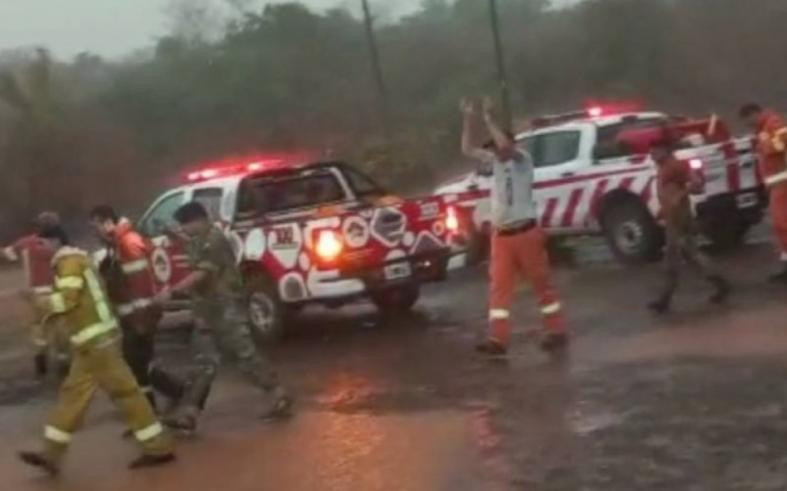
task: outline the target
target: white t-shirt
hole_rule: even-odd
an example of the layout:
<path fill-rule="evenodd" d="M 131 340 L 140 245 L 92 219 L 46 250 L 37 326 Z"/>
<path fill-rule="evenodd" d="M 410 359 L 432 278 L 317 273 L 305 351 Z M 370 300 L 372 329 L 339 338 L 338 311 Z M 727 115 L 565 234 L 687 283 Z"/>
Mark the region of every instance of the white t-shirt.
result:
<path fill-rule="evenodd" d="M 492 225 L 497 228 L 511 228 L 532 220 L 537 220 L 537 209 L 533 196 L 534 167 L 531 156 L 526 152 L 520 149 L 516 149 L 513 157 L 505 162 L 498 161 L 496 153 L 478 148 L 474 153 L 474 157 L 487 166 L 491 166 L 493 178 L 491 193 Z"/>

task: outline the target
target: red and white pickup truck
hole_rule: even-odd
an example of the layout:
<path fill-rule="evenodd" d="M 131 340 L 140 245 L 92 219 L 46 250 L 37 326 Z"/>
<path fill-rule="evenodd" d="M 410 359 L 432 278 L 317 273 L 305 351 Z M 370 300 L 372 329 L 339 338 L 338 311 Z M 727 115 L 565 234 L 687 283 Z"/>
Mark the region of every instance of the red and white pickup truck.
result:
<path fill-rule="evenodd" d="M 540 118 L 532 122 L 530 130 L 516 136 L 518 143 L 532 155 L 535 163 L 535 195 L 542 225 L 548 233 L 555 235 L 603 233 L 615 255 L 625 263 L 641 262 L 657 257 L 663 244 L 655 179 L 655 165 L 647 154 L 647 134 L 667 124 L 680 129 L 681 144 L 676 156 L 689 162 L 692 168 L 704 177 L 704 192 L 691 198 L 703 234 L 718 245 L 728 246 L 740 240 L 751 226 L 761 221 L 765 198 L 750 138 L 732 139 L 724 124 L 715 117 L 698 120 L 674 117 L 655 112 L 627 112 L 619 114 L 605 114 L 599 107 L 587 111 Z M 435 191 L 457 205 L 464 227 L 470 230 L 470 256 L 482 256 L 489 229 L 490 209 L 489 196 L 491 178 L 479 172 L 471 172 L 440 186 Z"/>
<path fill-rule="evenodd" d="M 239 264 L 249 288 L 252 323 L 258 336 L 271 339 L 281 334 L 286 314 L 307 303 L 319 303 L 334 307 L 367 296 L 384 312 L 406 311 L 416 303 L 421 283 L 441 280 L 445 277 L 450 257 L 450 242 L 457 223 L 442 197 L 406 200 L 390 195 L 366 176 L 350 166 L 340 162 L 291 163 L 275 160 L 210 167 L 189 173 L 185 184 L 169 190 L 156 199 L 138 222 L 138 229 L 156 245 L 151 257 L 154 272 L 161 285 L 172 285 L 189 272 L 185 244 L 172 233 L 174 211 L 185 202 L 198 201 L 204 205 L 214 220 L 222 225 L 234 244 Z"/>

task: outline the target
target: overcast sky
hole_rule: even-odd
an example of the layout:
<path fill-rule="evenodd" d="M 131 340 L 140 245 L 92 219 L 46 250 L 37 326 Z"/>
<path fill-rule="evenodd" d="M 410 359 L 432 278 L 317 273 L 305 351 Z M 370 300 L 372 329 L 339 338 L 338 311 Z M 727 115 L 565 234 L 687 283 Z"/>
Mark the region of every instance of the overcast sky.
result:
<path fill-rule="evenodd" d="M 169 0 L 0 0 L 0 51 L 22 46 L 43 45 L 49 48 L 59 57 L 69 57 L 84 51 L 88 51 L 110 57 L 117 57 L 137 49 L 152 45 L 159 36 L 167 32 L 168 22 L 166 10 Z M 421 0 L 371 0 L 381 8 L 398 10 L 404 12 L 418 6 Z M 359 0 L 300 0 L 304 4 L 315 9 L 339 5 L 357 6 Z M 286 0 L 250 0 L 269 3 Z M 219 3 L 223 0 L 212 0 Z"/>

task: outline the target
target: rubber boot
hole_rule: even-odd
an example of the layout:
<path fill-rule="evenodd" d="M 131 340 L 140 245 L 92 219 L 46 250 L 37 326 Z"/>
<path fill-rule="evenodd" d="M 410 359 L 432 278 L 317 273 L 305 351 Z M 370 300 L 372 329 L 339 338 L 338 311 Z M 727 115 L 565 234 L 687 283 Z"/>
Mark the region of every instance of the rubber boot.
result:
<path fill-rule="evenodd" d="M 19 459 L 26 464 L 41 469 L 51 476 L 56 476 L 60 470 L 59 464 L 54 460 L 47 456 L 45 452 L 29 451 L 22 451 L 18 453 Z"/>
<path fill-rule="evenodd" d="M 198 418 L 200 410 L 194 406 L 184 406 L 175 411 L 175 413 L 162 419 L 163 424 L 169 428 L 175 430 L 190 433 L 196 431 Z"/>
<path fill-rule="evenodd" d="M 264 420 L 269 421 L 290 417 L 292 413 L 293 400 L 282 386 L 276 386 L 273 390 L 269 391 L 266 396 L 266 400 L 260 417 Z"/>
<path fill-rule="evenodd" d="M 671 303 L 671 295 L 664 295 L 653 301 L 648 304 L 647 306 L 649 310 L 656 314 L 663 314 L 669 311 Z"/>
<path fill-rule="evenodd" d="M 770 275 L 768 279 L 773 283 L 787 283 L 787 264 L 784 264 L 781 271 Z"/>
<path fill-rule="evenodd" d="M 729 295 L 731 290 L 730 284 L 721 276 L 716 275 L 708 278 L 708 281 L 715 287 L 715 291 L 708 300 L 713 304 L 721 304 L 725 302 Z"/>

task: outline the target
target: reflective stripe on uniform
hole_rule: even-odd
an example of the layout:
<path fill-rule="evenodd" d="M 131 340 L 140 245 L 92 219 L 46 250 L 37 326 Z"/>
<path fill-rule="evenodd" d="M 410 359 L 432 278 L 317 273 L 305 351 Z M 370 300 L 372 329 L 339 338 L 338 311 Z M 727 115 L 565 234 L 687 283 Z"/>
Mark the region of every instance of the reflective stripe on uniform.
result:
<path fill-rule="evenodd" d="M 19 260 L 19 257 L 14 247 L 10 246 L 3 249 L 3 254 L 6 258 L 6 259 L 10 261 L 15 262 Z"/>
<path fill-rule="evenodd" d="M 55 293 L 50 296 L 50 304 L 52 312 L 57 313 L 62 313 L 66 311 L 66 307 L 65 300 L 64 296 L 60 293 Z"/>
<path fill-rule="evenodd" d="M 47 425 L 44 430 L 44 437 L 49 440 L 58 443 L 63 444 L 67 444 L 71 442 L 72 436 L 71 434 L 63 431 L 53 426 Z"/>
<path fill-rule="evenodd" d="M 776 131 L 772 139 L 772 144 L 775 150 L 781 152 L 785 151 L 785 144 L 782 138 L 787 134 L 787 128 L 782 128 Z"/>
<path fill-rule="evenodd" d="M 140 260 L 129 261 L 131 262 L 122 263 L 121 268 L 124 273 L 130 274 L 144 271 L 148 268 L 148 263 L 147 259 L 138 259 Z"/>
<path fill-rule="evenodd" d="M 152 394 L 154 390 L 153 387 L 149 386 L 141 386 L 140 388 L 143 393 L 148 394 Z"/>
<path fill-rule="evenodd" d="M 144 309 L 149 307 L 154 304 L 152 298 L 141 298 L 143 299 L 138 299 L 125 304 L 120 305 L 116 307 L 118 313 L 122 316 L 126 316 L 131 314 L 136 311 Z"/>
<path fill-rule="evenodd" d="M 765 182 L 766 186 L 772 186 L 783 181 L 787 180 L 787 170 L 782 172 L 766 177 Z"/>
<path fill-rule="evenodd" d="M 48 295 L 52 293 L 53 293 L 53 288 L 50 286 L 39 286 L 37 287 L 33 287 L 33 293 L 37 295 Z"/>
<path fill-rule="evenodd" d="M 147 441 L 156 437 L 163 433 L 163 429 L 162 425 L 158 422 L 157 422 L 143 429 L 139 430 L 135 432 L 135 436 L 138 441 L 143 442 Z"/>
<path fill-rule="evenodd" d="M 490 309 L 489 316 L 490 320 L 502 320 L 507 319 L 511 316 L 509 310 L 503 309 Z"/>
<path fill-rule="evenodd" d="M 546 305 L 541 308 L 541 313 L 544 315 L 552 315 L 558 313 L 561 309 L 561 304 L 558 302 L 554 302 L 554 303 Z"/>
<path fill-rule="evenodd" d="M 79 276 L 68 276 L 64 277 L 55 277 L 55 286 L 59 289 L 82 289 L 84 286 L 84 279 Z"/>
<path fill-rule="evenodd" d="M 116 321 L 112 320 L 109 322 L 96 323 L 83 329 L 78 333 L 74 335 L 70 338 L 72 343 L 76 346 L 80 346 L 97 337 L 117 329 L 118 326 Z"/>
<path fill-rule="evenodd" d="M 102 323 L 114 323 L 114 319 L 109 308 L 100 283 L 92 269 L 85 269 L 84 276 L 87 281 L 87 284 L 94 302 L 97 314 Z"/>

